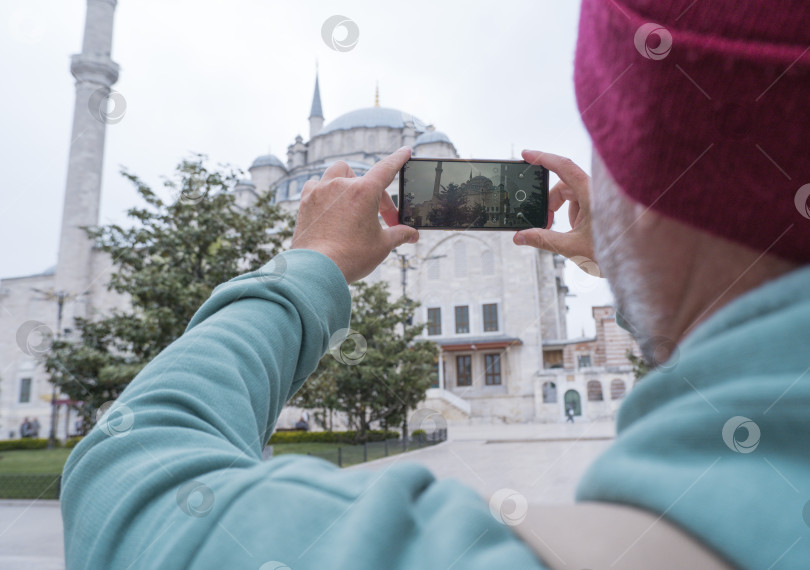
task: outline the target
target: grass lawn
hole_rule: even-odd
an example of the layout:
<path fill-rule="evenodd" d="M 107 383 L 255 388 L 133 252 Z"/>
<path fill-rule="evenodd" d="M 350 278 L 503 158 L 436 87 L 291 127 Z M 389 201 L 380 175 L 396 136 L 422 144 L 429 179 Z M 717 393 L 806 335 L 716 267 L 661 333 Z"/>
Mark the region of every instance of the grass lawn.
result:
<path fill-rule="evenodd" d="M 61 474 L 64 464 L 72 449 L 41 449 L 39 450 L 20 450 L 0 452 L 0 474 Z"/>
<path fill-rule="evenodd" d="M 72 449 L 42 449 L 40 450 L 20 450 L 0 452 L 0 498 L 15 499 L 57 499 L 57 479 Z"/>
<path fill-rule="evenodd" d="M 72 449 L 42 449 L 40 450 L 20 450 L 0 452 L 0 475 L 13 474 L 58 474 L 62 472 L 64 464 Z M 304 454 L 321 457 L 338 465 L 338 447 L 341 447 L 341 461 L 343 466 L 353 465 L 364 461 L 363 445 L 353 445 L 330 443 L 307 442 L 309 443 L 286 443 L 273 445 L 274 456 L 293 453 Z M 368 444 L 367 451 L 368 461 L 386 456 L 385 442 L 373 442 Z M 402 452 L 401 444 L 394 441 L 389 441 L 387 455 L 394 455 Z"/>

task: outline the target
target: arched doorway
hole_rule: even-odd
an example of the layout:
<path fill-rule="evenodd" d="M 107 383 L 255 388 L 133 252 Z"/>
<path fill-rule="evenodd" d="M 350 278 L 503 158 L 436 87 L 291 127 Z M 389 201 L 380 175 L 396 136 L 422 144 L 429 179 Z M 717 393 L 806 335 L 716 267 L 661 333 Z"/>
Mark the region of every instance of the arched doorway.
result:
<path fill-rule="evenodd" d="M 569 407 L 573 407 L 574 412 L 574 416 L 581 416 L 581 401 L 579 393 L 575 390 L 571 389 L 566 392 L 564 396 L 564 412 L 568 412 L 567 411 Z"/>

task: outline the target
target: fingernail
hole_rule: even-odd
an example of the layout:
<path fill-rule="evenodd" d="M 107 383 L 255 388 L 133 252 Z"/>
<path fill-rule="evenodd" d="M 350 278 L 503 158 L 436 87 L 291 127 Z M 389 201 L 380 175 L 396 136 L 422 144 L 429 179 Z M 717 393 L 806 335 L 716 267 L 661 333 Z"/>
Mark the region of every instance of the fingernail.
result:
<path fill-rule="evenodd" d="M 515 236 L 515 240 L 514 240 L 517 245 L 525 245 L 526 241 L 524 235 L 518 234 Z"/>
<path fill-rule="evenodd" d="M 407 150 L 411 150 L 411 147 L 406 145 L 407 146 L 403 146 L 397 151 Z"/>

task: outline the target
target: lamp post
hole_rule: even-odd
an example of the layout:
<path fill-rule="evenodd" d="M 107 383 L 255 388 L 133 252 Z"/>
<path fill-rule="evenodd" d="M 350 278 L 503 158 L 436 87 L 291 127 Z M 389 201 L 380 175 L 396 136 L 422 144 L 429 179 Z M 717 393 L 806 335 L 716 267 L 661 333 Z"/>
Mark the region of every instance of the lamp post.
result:
<path fill-rule="evenodd" d="M 58 341 L 62 338 L 63 310 L 65 303 L 69 300 L 73 300 L 86 293 L 78 295 L 71 294 L 63 290 L 58 291 L 52 290 L 47 291 L 34 288 L 32 290 L 45 296 L 43 300 L 56 301 L 57 305 L 57 322 L 55 336 Z M 47 448 L 51 449 L 55 447 L 56 435 L 56 404 L 57 388 L 55 383 L 52 383 L 51 406 L 51 417 L 49 437 Z"/>

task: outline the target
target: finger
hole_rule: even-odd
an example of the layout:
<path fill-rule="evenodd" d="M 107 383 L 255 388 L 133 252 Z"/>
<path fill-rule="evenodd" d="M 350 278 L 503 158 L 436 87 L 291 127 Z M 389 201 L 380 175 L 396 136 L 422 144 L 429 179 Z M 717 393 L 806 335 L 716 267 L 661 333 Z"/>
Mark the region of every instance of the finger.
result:
<path fill-rule="evenodd" d="M 553 154 L 532 150 L 523 150 L 522 157 L 529 163 L 543 166 L 556 174 L 569 187 L 577 193 L 577 198 L 581 200 L 587 200 L 588 175 L 570 159 Z M 583 196 L 579 195 L 582 192 Z"/>
<path fill-rule="evenodd" d="M 389 193 L 384 191 L 380 203 L 380 207 L 379 211 L 383 218 L 387 226 L 391 227 L 395 226 L 399 223 L 398 218 L 398 211 Z"/>
<path fill-rule="evenodd" d="M 411 153 L 410 147 L 404 146 L 378 162 L 362 177 L 374 189 L 381 192 L 390 185 L 397 174 L 410 157 Z"/>
<path fill-rule="evenodd" d="M 395 226 L 388 228 L 383 231 L 389 251 L 405 243 L 416 243 L 419 237 L 419 233 L 416 229 L 409 226 L 401 225 L 395 225 Z"/>
<path fill-rule="evenodd" d="M 556 211 L 570 198 L 566 198 L 563 194 L 563 190 L 568 188 L 561 180 L 549 191 L 549 210 Z"/>
<path fill-rule="evenodd" d="M 313 180 L 307 180 L 304 185 L 301 191 L 301 200 L 312 191 L 317 184 L 317 182 Z"/>
<path fill-rule="evenodd" d="M 533 229 L 524 230 L 517 232 L 513 238 L 514 243 L 518 245 L 527 245 L 562 255 L 568 257 L 575 254 L 572 249 L 573 245 L 568 234 L 546 229 L 532 228 Z"/>
<path fill-rule="evenodd" d="M 321 181 L 324 182 L 341 177 L 348 178 L 352 178 L 356 176 L 347 163 L 341 160 L 338 160 L 330 165 L 321 177 Z"/>
<path fill-rule="evenodd" d="M 552 227 L 554 219 L 555 212 L 549 209 L 548 214 L 548 221 L 545 229 L 548 229 Z"/>

